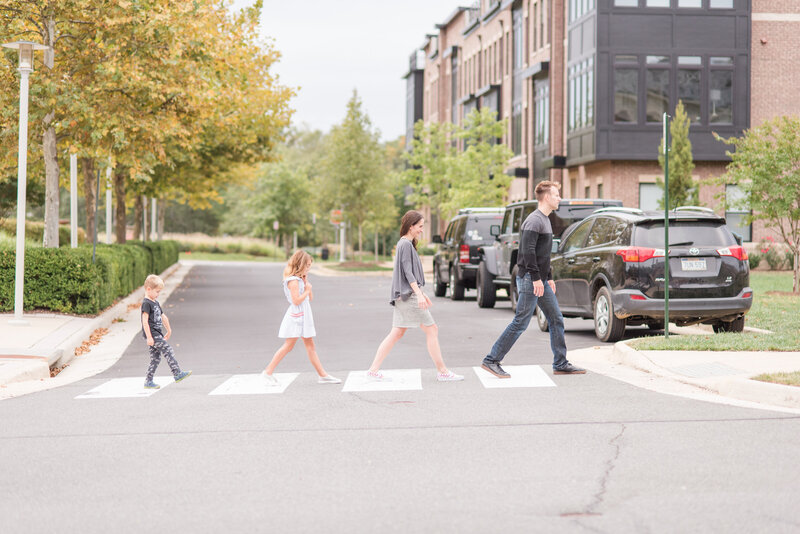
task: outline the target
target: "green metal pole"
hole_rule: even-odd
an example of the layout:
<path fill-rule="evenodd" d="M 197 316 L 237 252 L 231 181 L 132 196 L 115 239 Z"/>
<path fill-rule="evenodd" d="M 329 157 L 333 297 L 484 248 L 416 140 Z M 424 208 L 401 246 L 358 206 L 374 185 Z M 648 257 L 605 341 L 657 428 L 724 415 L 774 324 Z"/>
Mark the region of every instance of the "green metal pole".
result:
<path fill-rule="evenodd" d="M 669 339 L 669 245 L 669 158 L 670 135 L 669 126 L 669 115 L 665 112 L 663 115 L 664 159 L 664 194 L 665 216 L 664 222 L 665 232 L 664 279 L 664 301 L 665 305 L 664 314 L 665 339 Z"/>

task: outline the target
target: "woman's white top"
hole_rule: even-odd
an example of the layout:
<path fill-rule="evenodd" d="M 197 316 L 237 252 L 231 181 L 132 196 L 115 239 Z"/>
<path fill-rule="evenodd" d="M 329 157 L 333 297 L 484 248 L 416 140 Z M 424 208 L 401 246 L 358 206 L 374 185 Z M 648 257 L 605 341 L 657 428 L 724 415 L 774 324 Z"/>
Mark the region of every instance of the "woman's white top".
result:
<path fill-rule="evenodd" d="M 285 314 L 280 326 L 279 335 L 280 338 L 310 338 L 316 335 L 311 307 L 308 297 L 304 298 L 300 305 L 294 305 L 288 283 L 293 280 L 298 281 L 298 291 L 301 295 L 305 288 L 305 284 L 303 280 L 296 276 L 291 276 L 283 279 L 283 287 L 286 298 L 290 305 Z"/>

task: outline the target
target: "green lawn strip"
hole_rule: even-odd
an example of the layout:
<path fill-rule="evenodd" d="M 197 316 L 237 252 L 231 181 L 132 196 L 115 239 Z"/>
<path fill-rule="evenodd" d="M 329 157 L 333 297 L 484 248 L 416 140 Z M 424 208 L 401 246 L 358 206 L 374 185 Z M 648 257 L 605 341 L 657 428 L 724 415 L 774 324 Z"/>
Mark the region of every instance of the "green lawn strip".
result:
<path fill-rule="evenodd" d="M 751 379 L 755 380 L 785 385 L 796 386 L 800 386 L 800 371 L 796 371 L 794 372 L 772 373 L 767 373 L 756 376 Z"/>
<path fill-rule="evenodd" d="M 394 268 L 377 265 L 344 266 L 333 264 L 324 264 L 325 268 L 337 271 L 344 272 L 358 272 L 381 271 L 392 271 Z"/>
<path fill-rule="evenodd" d="M 285 260 L 272 257 L 257 256 L 241 253 L 221 253 L 199 252 L 193 252 L 191 253 L 183 252 L 179 254 L 179 259 L 184 260 L 203 260 L 226 261 L 241 261 L 264 262 L 274 262 L 278 261 L 282 262 Z"/>
<path fill-rule="evenodd" d="M 754 294 L 753 306 L 746 316 L 746 326 L 770 330 L 773 334 L 749 333 L 730 333 L 699 335 L 675 335 L 666 340 L 663 335 L 638 339 L 628 343 L 634 348 L 641 350 L 691 350 L 714 351 L 800 351 L 800 296 L 789 294 L 792 286 L 792 272 L 752 272 L 750 279 Z"/>

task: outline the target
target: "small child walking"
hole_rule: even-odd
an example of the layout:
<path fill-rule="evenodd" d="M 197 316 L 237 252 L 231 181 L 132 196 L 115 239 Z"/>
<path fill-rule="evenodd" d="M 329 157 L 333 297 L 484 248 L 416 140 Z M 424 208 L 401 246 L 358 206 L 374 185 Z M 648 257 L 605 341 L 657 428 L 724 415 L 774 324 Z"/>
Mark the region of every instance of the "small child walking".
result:
<path fill-rule="evenodd" d="M 150 274 L 144 282 L 145 297 L 142 302 L 141 311 L 142 333 L 146 340 L 149 349 L 150 361 L 145 380 L 144 387 L 148 389 L 157 389 L 161 387 L 153 381 L 154 376 L 162 355 L 167 360 L 175 380 L 179 382 L 190 375 L 192 371 L 181 371 L 180 367 L 174 356 L 174 351 L 167 341 L 171 336 L 172 332 L 168 318 L 163 312 L 161 307 L 157 300 L 160 293 L 164 287 L 164 282 L 158 275 Z"/>
<path fill-rule="evenodd" d="M 316 351 L 313 338 L 316 334 L 310 302 L 313 298 L 312 285 L 308 280 L 307 276 L 313 262 L 312 257 L 302 249 L 297 251 L 291 256 L 283 273 L 283 287 L 284 293 L 290 305 L 285 314 L 279 329 L 279 337 L 285 339 L 283 344 L 274 355 L 270 363 L 262 373 L 263 378 L 268 385 L 275 386 L 279 385 L 277 378 L 273 376 L 273 372 L 282 359 L 294 348 L 298 338 L 302 338 L 310 361 L 319 376 L 318 382 L 322 384 L 336 384 L 341 383 L 340 379 L 330 375 L 324 370 Z"/>

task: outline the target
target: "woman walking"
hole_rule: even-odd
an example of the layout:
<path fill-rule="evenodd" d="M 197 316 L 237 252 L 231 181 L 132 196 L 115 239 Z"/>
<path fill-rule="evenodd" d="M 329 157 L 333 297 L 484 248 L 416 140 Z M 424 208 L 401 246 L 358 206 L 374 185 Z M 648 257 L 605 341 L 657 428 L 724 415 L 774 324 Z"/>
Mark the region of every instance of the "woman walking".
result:
<path fill-rule="evenodd" d="M 394 306 L 392 329 L 379 346 L 372 364 L 366 374 L 368 378 L 379 381 L 390 380 L 379 371 L 382 363 L 393 347 L 405 333 L 408 328 L 421 327 L 426 336 L 427 349 L 438 371 L 437 381 L 457 381 L 465 379 L 462 375 L 455 374 L 446 367 L 442 358 L 438 337 L 438 328 L 429 310 L 432 303 L 422 290 L 425 283 L 422 264 L 416 249 L 417 244 L 424 227 L 424 218 L 420 212 L 411 209 L 402 217 L 400 233 L 401 237 L 396 246 L 396 255 L 392 283 L 390 304 Z"/>

